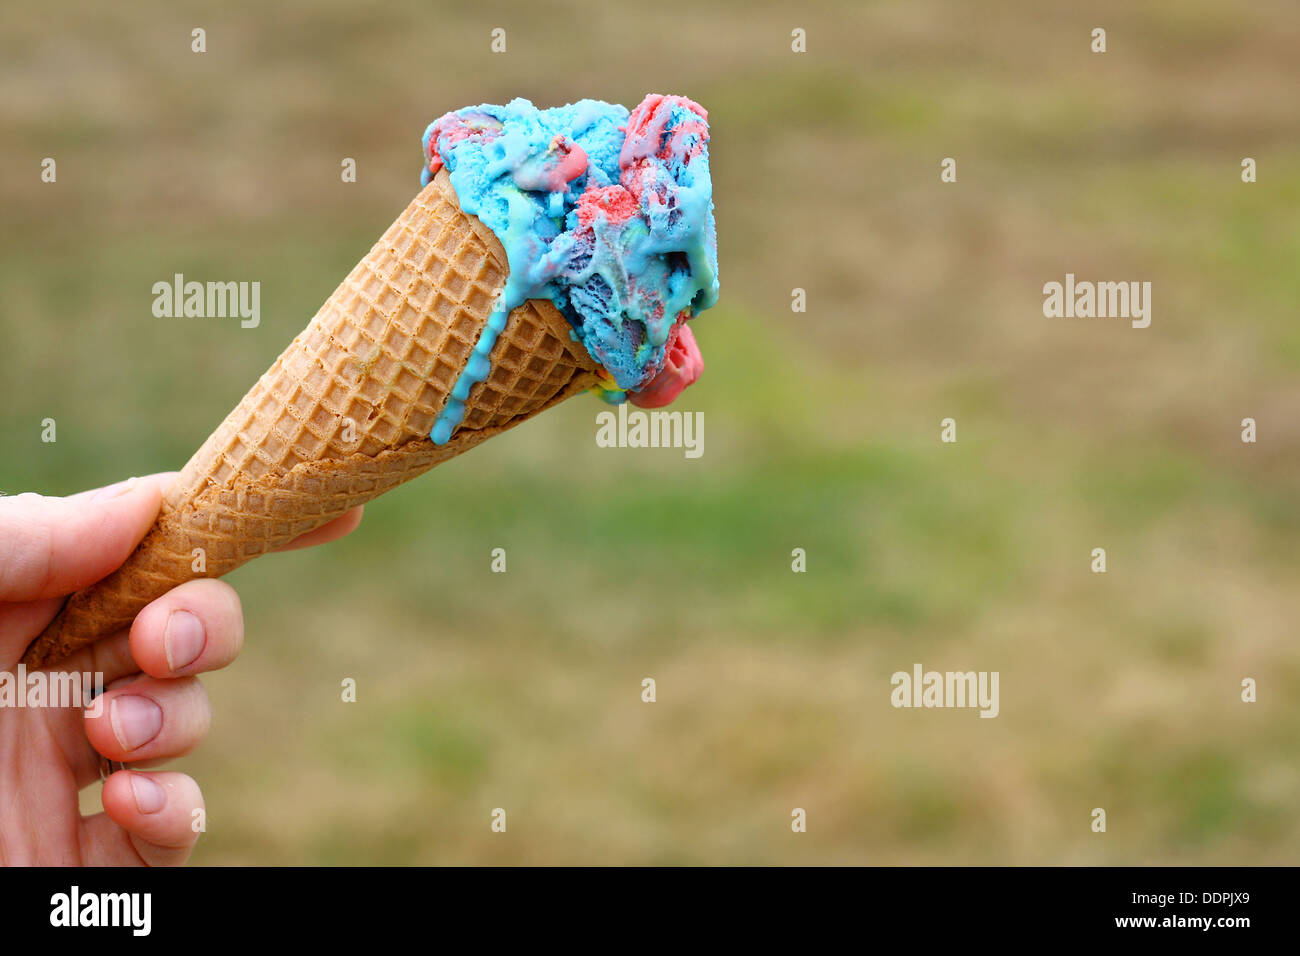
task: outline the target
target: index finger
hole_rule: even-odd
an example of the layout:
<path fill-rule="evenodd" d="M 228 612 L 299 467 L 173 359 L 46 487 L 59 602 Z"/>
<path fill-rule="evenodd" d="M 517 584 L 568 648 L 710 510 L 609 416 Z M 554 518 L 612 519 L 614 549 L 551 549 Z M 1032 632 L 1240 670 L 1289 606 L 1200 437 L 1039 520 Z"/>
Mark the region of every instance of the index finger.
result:
<path fill-rule="evenodd" d="M 241 604 L 235 591 L 228 583 L 215 579 L 197 579 L 179 585 L 145 607 L 132 623 L 129 640 L 132 657 L 144 673 L 163 679 L 194 675 L 223 668 L 237 657 L 242 647 L 244 634 Z"/>

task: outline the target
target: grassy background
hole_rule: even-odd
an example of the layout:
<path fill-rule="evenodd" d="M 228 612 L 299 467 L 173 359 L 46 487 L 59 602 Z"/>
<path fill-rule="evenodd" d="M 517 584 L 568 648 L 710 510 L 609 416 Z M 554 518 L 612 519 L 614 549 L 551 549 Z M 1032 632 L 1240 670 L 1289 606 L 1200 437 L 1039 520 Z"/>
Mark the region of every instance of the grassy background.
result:
<path fill-rule="evenodd" d="M 0 490 L 61 493 L 182 464 L 418 188 L 420 132 L 447 108 L 522 95 L 548 106 L 588 95 L 633 104 L 648 90 L 687 93 L 710 109 L 723 297 L 695 326 L 709 369 L 685 405 L 705 412 L 705 455 L 595 448 L 594 399 L 579 398 L 372 504 L 360 532 L 329 548 L 267 558 L 230 576 L 246 603 L 248 646 L 236 666 L 207 680 L 216 715 L 209 742 L 178 766 L 201 780 L 210 813 L 198 863 L 1295 863 L 1300 837 L 1300 645 L 1296 641 L 1300 408 L 1300 141 L 1294 116 L 1300 12 L 1291 2 L 937 3 L 687 6 L 682 30 L 665 6 L 565 4 L 561 13 L 507 4 L 352 3 L 75 5 L 56 0 L 0 12 L 0 334 L 10 360 L 0 403 Z M 912 667 L 1001 671 L 1001 715 L 891 709 L 889 675 Z M 1153 282 L 1153 323 L 1043 319 L 1041 286 L 1066 274 Z M 150 285 L 178 271 L 190 278 L 262 282 L 262 324 L 152 317 Z M 1092 27 L 1108 28 L 1109 53 L 1088 52 Z M 1109 573 L 1089 573 L 1091 548 L 1108 548 Z M 939 420 L 957 419 L 959 443 L 939 444 Z M 508 809 L 508 834 L 489 833 L 491 808 Z M 1244 416 L 1259 420 L 1259 444 L 1239 442 Z M 1241 157 L 1258 160 L 1260 182 L 1240 183 Z M 958 184 L 939 183 L 944 156 L 958 158 Z M 39 182 L 42 157 L 57 158 L 58 184 Z M 508 53 L 489 53 L 489 30 L 506 28 Z M 507 549 L 509 573 L 489 573 L 493 547 Z M 790 573 L 791 548 L 807 548 L 808 573 Z M 1259 703 L 1239 702 L 1245 676 L 1259 680 Z M 357 159 L 359 182 L 340 183 L 341 158 Z M 808 833 L 789 832 L 794 806 L 808 809 Z M 339 702 L 342 678 L 358 680 L 359 702 Z M 791 28 L 807 29 L 808 53 L 790 52 Z M 794 286 L 808 290 L 808 313 L 790 313 Z M 1088 829 L 1096 806 L 1109 811 L 1108 834 Z M 645 676 L 657 678 L 659 702 L 640 703 Z M 189 51 L 193 27 L 206 28 L 208 53 Z M 39 441 L 44 417 L 58 420 L 58 442 Z"/>

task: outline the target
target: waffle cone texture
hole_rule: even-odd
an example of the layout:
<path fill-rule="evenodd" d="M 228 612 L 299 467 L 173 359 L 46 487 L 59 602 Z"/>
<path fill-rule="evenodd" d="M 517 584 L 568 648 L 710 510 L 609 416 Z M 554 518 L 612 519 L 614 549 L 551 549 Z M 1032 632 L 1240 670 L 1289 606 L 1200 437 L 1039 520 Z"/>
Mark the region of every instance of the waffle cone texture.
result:
<path fill-rule="evenodd" d="M 56 664 L 79 648 L 124 629 L 146 605 L 188 579 L 219 576 L 281 546 L 596 383 L 599 370 L 581 344 L 570 340 L 568 323 L 549 301 L 531 300 L 513 310 L 493 350 L 491 375 L 471 389 L 462 423 L 445 445 L 435 445 L 428 436 L 488 319 L 509 272 L 504 249 L 490 230 L 462 210 L 444 169 L 421 191 L 301 332 L 194 455 L 166 492 L 156 523 L 118 571 L 72 596 L 22 659 L 31 668 Z"/>

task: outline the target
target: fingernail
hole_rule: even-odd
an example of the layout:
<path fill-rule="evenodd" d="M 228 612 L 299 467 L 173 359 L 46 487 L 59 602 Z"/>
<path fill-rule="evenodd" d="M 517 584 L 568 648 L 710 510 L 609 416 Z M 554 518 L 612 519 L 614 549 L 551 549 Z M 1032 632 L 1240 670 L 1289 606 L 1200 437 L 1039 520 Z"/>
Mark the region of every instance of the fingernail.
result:
<path fill-rule="evenodd" d="M 138 773 L 133 773 L 130 778 L 134 797 L 139 812 L 143 814 L 151 814 L 159 811 L 166 805 L 166 792 L 162 786 L 148 777 Z"/>
<path fill-rule="evenodd" d="M 206 642 L 205 629 L 197 616 L 188 610 L 178 609 L 171 612 L 165 628 L 164 639 L 164 649 L 170 672 L 174 672 L 191 664 L 201 655 Z"/>
<path fill-rule="evenodd" d="M 114 698 L 110 711 L 111 724 L 119 744 L 126 751 L 135 750 L 153 740 L 161 730 L 163 715 L 160 706 L 150 698 L 136 695 L 125 695 Z"/>
<path fill-rule="evenodd" d="M 138 483 L 138 477 L 132 477 L 127 480 L 110 485 L 100 489 L 92 496 L 92 501 L 101 501 L 117 497 L 128 493 L 134 489 Z"/>

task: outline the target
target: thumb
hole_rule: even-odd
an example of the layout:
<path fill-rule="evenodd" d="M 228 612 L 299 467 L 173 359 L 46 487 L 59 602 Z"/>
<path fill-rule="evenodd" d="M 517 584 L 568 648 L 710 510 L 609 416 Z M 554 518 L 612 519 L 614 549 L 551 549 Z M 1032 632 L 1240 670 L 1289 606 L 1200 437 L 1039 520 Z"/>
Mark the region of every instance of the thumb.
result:
<path fill-rule="evenodd" d="M 159 509 L 163 484 L 171 475 L 157 475 L 133 479 L 70 498 L 47 497 L 32 493 L 0 498 L 0 602 L 23 602 L 64 595 L 102 579 L 122 564 L 151 525 Z"/>

